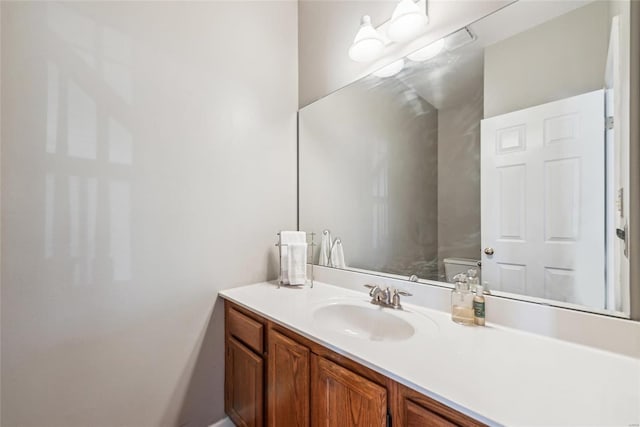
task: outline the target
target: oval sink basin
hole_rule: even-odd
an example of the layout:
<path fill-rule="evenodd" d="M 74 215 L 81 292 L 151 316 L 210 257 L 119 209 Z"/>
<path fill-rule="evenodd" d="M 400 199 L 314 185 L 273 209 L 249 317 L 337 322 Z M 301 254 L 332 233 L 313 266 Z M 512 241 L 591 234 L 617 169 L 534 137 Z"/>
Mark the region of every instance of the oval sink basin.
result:
<path fill-rule="evenodd" d="M 365 306 L 347 303 L 336 303 L 317 308 L 313 313 L 314 326 L 323 330 L 371 341 L 403 341 L 414 335 L 415 329 L 409 322 L 389 312 L 389 309 L 383 309 L 377 306 Z"/>

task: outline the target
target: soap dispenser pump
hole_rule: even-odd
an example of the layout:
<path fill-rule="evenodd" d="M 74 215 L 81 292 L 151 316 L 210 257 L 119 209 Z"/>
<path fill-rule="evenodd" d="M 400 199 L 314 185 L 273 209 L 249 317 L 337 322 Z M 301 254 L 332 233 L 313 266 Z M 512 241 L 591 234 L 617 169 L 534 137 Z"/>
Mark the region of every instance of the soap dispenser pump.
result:
<path fill-rule="evenodd" d="M 452 292 L 451 299 L 451 306 L 452 320 L 457 323 L 464 325 L 474 325 L 474 320 L 473 301 L 474 295 L 470 290 L 467 275 L 463 273 L 461 273 L 454 276 L 455 286 Z"/>
<path fill-rule="evenodd" d="M 472 293 L 476 293 L 476 287 L 480 285 L 479 284 L 478 270 L 474 268 L 467 270 L 467 272 L 469 288 Z"/>

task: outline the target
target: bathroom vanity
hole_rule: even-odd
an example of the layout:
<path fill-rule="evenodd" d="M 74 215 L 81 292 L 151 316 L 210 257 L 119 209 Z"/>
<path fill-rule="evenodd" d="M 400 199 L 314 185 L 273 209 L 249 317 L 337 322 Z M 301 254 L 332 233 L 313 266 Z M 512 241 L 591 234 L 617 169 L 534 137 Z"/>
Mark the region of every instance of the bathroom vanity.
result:
<path fill-rule="evenodd" d="M 640 419 L 640 383 L 640 360 L 490 324 L 486 327 L 465 327 L 452 323 L 447 313 L 412 305 L 405 300 L 401 311 L 373 306 L 365 293 L 317 282 L 313 288 L 278 288 L 274 283 L 261 283 L 222 291 L 220 296 L 225 299 L 225 410 L 237 425 L 340 425 L 395 426 L 452 425 L 467 426 L 490 425 L 630 425 Z"/>
<path fill-rule="evenodd" d="M 229 301 L 225 301 L 225 343 L 226 347 L 225 366 L 225 409 L 236 425 L 259 426 L 267 424 L 271 426 L 346 425 L 377 426 L 399 425 L 480 426 L 484 424 L 401 384 L 283 326 Z"/>

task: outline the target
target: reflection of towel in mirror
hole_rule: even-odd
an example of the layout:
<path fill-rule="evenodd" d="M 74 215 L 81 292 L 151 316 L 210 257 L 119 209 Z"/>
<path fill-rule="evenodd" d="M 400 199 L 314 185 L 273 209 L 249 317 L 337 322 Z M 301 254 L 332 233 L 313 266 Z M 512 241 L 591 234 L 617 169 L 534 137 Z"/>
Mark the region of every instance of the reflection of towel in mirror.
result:
<path fill-rule="evenodd" d="M 317 263 L 321 266 L 329 266 L 330 264 L 329 259 L 330 261 L 330 255 L 332 247 L 332 243 L 331 234 L 329 230 L 325 230 L 322 235 L 320 250 L 319 263 Z"/>
<path fill-rule="evenodd" d="M 307 243 L 290 243 L 288 246 L 288 281 L 290 285 L 304 285 L 306 281 L 306 269 L 307 247 Z"/>
<path fill-rule="evenodd" d="M 336 268 L 346 268 L 346 265 L 344 255 L 343 246 L 340 239 L 336 239 L 333 245 L 330 256 L 330 266 Z"/>
<path fill-rule="evenodd" d="M 281 268 L 280 275 L 280 279 L 283 284 L 289 284 L 289 254 L 288 245 L 296 243 L 303 243 L 306 245 L 306 233 L 299 231 L 281 231 L 280 236 L 280 257 L 281 255 L 280 264 Z M 303 264 L 306 268 L 306 259 L 303 258 Z M 306 247 L 305 248 L 305 254 L 306 252 Z"/>

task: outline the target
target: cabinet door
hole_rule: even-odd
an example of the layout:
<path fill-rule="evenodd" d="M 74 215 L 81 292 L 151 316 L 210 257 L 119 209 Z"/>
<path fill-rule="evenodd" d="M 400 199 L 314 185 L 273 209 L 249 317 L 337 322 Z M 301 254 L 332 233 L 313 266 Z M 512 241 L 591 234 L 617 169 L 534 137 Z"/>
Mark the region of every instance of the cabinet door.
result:
<path fill-rule="evenodd" d="M 254 353 L 234 338 L 228 336 L 227 341 L 225 368 L 225 411 L 237 426 L 248 427 L 263 427 L 263 379 L 264 371 L 262 358 Z"/>
<path fill-rule="evenodd" d="M 331 427 L 337 426 L 346 427 L 352 426 L 371 427 L 385 427 L 387 411 L 387 389 L 361 376 L 326 359 L 313 354 L 312 359 L 312 427 L 322 426 Z"/>
<path fill-rule="evenodd" d="M 279 426 L 290 427 L 309 427 L 310 363 L 310 352 L 308 348 L 270 328 L 268 338 L 267 372 L 268 402 L 267 412 L 268 426 L 273 427 Z"/>
<path fill-rule="evenodd" d="M 442 427 L 486 427 L 484 424 L 456 411 L 449 407 L 396 382 L 394 389 L 394 404 L 392 408 L 394 427 L 421 427 L 425 426 Z"/>
<path fill-rule="evenodd" d="M 401 425 L 408 427 L 421 427 L 425 426 L 436 427 L 456 427 L 456 425 L 443 418 L 437 414 L 407 399 L 405 402 L 405 423 Z"/>

